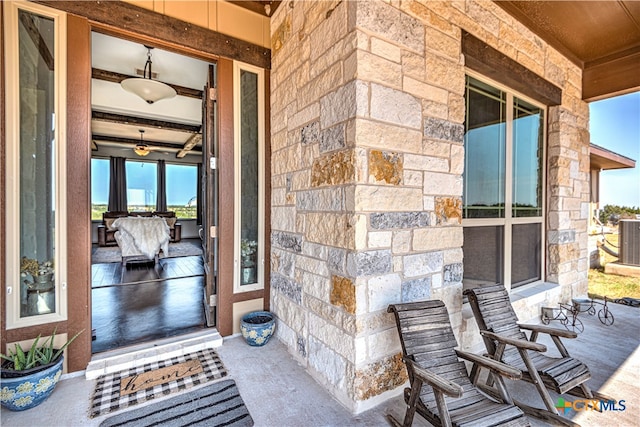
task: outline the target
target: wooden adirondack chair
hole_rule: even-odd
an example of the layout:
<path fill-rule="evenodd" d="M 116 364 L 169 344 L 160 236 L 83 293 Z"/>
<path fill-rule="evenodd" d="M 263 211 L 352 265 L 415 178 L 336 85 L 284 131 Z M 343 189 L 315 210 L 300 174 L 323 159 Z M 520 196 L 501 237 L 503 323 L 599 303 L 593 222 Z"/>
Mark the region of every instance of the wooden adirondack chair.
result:
<path fill-rule="evenodd" d="M 526 413 L 570 425 L 576 425 L 570 421 L 559 416 L 556 408 L 546 388 L 561 394 L 567 393 L 584 398 L 592 399 L 597 398 L 610 399 L 600 394 L 592 392 L 585 382 L 591 377 L 588 367 L 580 361 L 571 357 L 560 338 L 577 338 L 576 332 L 539 325 L 530 325 L 520 324 L 510 302 L 508 293 L 502 284 L 465 290 L 464 293 L 468 298 L 488 352 L 495 359 L 522 370 L 522 379 L 535 385 L 548 411 L 544 411 L 515 401 Z M 562 357 L 552 357 L 544 354 L 547 350 L 546 346 L 536 342 L 539 333 L 549 334 Z M 532 331 L 528 340 L 523 330 Z"/>
<path fill-rule="evenodd" d="M 416 411 L 435 426 L 493 426 L 497 425 L 518 426 L 528 426 L 529 422 L 523 412 L 513 404 L 506 391 L 500 374 L 516 380 L 521 376 L 518 370 L 486 357 L 455 350 L 457 343 L 451 327 L 448 312 L 442 300 L 390 305 L 387 311 L 394 313 L 410 381 L 411 388 L 405 389 L 404 398 L 407 405 L 404 423 L 400 423 L 390 415 L 386 416 L 393 426 L 411 426 Z M 463 358 L 490 370 L 502 402 L 493 401 L 480 392 L 471 382 L 464 363 L 457 358 Z"/>

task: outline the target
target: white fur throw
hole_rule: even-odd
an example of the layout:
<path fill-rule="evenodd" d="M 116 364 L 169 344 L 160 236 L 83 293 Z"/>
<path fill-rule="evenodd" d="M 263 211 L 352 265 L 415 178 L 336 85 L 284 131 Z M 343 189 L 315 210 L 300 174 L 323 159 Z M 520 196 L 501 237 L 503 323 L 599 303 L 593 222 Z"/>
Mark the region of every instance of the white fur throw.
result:
<path fill-rule="evenodd" d="M 113 222 L 113 228 L 117 228 L 120 233 L 129 235 L 131 239 L 123 239 L 126 240 L 132 240 L 139 253 L 150 259 L 154 258 L 161 248 L 166 257 L 168 253 L 168 244 L 170 239 L 168 226 L 163 218 L 131 217 L 122 217 Z M 127 248 L 121 247 L 123 256 L 136 255 L 130 252 L 132 248 Z"/>

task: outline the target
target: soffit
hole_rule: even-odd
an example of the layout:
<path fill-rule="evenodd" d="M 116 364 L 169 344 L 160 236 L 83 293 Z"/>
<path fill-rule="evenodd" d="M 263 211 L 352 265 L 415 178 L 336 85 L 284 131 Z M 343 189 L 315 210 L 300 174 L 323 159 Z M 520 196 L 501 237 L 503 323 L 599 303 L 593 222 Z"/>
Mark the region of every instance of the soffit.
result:
<path fill-rule="evenodd" d="M 583 99 L 589 101 L 640 90 L 640 74 L 637 70 L 640 65 L 640 1 L 618 0 L 616 1 L 498 1 L 494 2 L 584 70 L 583 77 Z"/>
<path fill-rule="evenodd" d="M 604 170 L 617 169 L 634 168 L 636 163 L 635 160 L 629 158 L 594 144 L 590 144 L 590 168 L 593 170 Z"/>

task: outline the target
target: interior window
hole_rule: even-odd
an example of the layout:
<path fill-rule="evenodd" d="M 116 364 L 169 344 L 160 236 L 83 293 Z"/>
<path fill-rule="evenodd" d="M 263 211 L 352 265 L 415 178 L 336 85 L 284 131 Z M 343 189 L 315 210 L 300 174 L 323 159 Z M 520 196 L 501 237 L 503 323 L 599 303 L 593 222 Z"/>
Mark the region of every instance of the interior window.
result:
<path fill-rule="evenodd" d="M 175 211 L 178 218 L 185 218 L 189 219 L 196 218 L 197 214 L 197 166 L 193 165 L 188 165 L 166 164 L 166 187 L 167 209 L 171 211 Z"/>
<path fill-rule="evenodd" d="M 108 210 L 109 184 L 110 175 L 108 159 L 103 159 L 93 158 L 91 161 L 91 220 L 102 220 L 102 214 Z"/>
<path fill-rule="evenodd" d="M 464 238 L 463 248 L 464 260 L 463 287 L 468 288 L 499 283 L 512 288 L 542 279 L 543 205 L 544 109 L 520 98 L 506 90 L 498 88 L 467 75 L 466 89 L 465 148 L 465 169 L 463 177 L 463 216 Z"/>
<path fill-rule="evenodd" d="M 144 211 L 156 211 L 157 184 L 157 163 L 134 161 L 126 161 L 127 204 L 127 208 L 129 212 Z"/>

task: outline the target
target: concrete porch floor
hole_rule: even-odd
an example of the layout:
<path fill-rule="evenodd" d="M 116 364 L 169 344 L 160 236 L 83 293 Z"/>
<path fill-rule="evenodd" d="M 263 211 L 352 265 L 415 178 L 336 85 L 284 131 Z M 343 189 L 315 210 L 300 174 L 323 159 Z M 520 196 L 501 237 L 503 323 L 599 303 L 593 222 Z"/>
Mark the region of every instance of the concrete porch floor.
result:
<path fill-rule="evenodd" d="M 256 426 L 383 426 L 388 425 L 384 417 L 388 412 L 401 420 L 404 415 L 405 406 L 400 396 L 393 398 L 364 413 L 353 415 L 327 393 L 289 354 L 283 344 L 273 338 L 266 346 L 257 348 L 247 346 L 241 337 L 224 339 L 224 344 L 217 350 L 229 373 L 228 377 L 235 380 Z M 570 410 L 565 416 L 584 426 L 638 426 L 640 417 L 640 385 L 638 381 L 640 370 L 640 309 L 612 303 L 610 308 L 616 319 L 613 326 L 603 326 L 596 317 L 583 313 L 579 316 L 586 328 L 575 340 L 563 340 L 571 355 L 589 366 L 593 377 L 588 383 L 591 387 L 619 400 L 625 400 L 625 411 L 587 412 Z M 82 376 L 63 378 L 50 398 L 37 408 L 22 412 L 13 412 L 2 409 L 0 420 L 1 426 L 98 426 L 109 414 L 92 419 L 88 418 L 89 401 L 96 380 L 87 380 Z M 513 397 L 534 406 L 543 407 L 542 402 L 532 384 L 511 381 L 508 386 Z M 550 352 L 557 353 L 550 339 L 543 337 L 539 341 L 547 345 Z M 416 414 L 413 426 L 427 426 L 426 421 Z M 534 418 L 529 418 L 533 426 L 548 425 Z M 552 393 L 552 400 L 557 401 L 558 395 Z M 558 321 L 550 324 L 562 328 Z M 162 399 L 155 399 L 148 403 L 158 402 Z M 573 400 L 569 395 L 564 397 Z"/>

